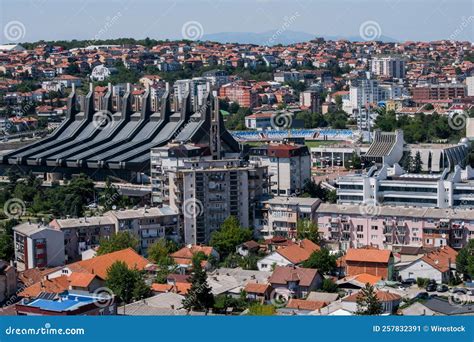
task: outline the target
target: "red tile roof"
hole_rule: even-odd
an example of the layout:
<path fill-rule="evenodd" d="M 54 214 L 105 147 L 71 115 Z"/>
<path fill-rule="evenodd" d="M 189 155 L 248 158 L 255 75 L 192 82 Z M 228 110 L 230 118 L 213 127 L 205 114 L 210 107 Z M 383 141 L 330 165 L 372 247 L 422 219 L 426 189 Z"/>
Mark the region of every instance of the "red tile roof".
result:
<path fill-rule="evenodd" d="M 306 310 L 312 310 L 310 311 L 318 310 L 326 306 L 327 304 L 328 303 L 318 301 L 314 301 L 298 299 L 290 299 L 286 307 L 287 308 L 291 309 Z"/>
<path fill-rule="evenodd" d="M 299 286 L 309 286 L 313 282 L 319 272 L 315 269 L 303 268 L 287 266 L 276 266 L 274 271 L 269 279 L 269 283 L 274 284 L 286 285 L 290 281 L 294 281 L 299 282 Z"/>
<path fill-rule="evenodd" d="M 146 259 L 138 254 L 135 250 L 131 248 L 126 249 L 102 255 L 86 260 L 76 262 L 65 266 L 68 268 L 74 273 L 89 273 L 97 275 L 101 279 L 105 280 L 107 276 L 107 270 L 112 264 L 118 261 L 122 261 L 131 269 L 143 270 L 150 262 Z"/>
<path fill-rule="evenodd" d="M 345 262 L 367 262 L 384 263 L 388 263 L 392 255 L 391 251 L 387 250 L 382 250 L 371 248 L 363 248 L 359 249 L 348 249 L 345 258 Z"/>
<path fill-rule="evenodd" d="M 246 291 L 248 293 L 252 293 L 263 294 L 267 292 L 269 290 L 270 286 L 269 284 L 250 283 L 249 283 L 245 286 L 244 291 Z"/>
<path fill-rule="evenodd" d="M 278 249 L 276 252 L 294 264 L 298 264 L 308 259 L 313 252 L 320 250 L 320 247 L 309 240 L 305 239 L 299 243 L 283 248 Z"/>

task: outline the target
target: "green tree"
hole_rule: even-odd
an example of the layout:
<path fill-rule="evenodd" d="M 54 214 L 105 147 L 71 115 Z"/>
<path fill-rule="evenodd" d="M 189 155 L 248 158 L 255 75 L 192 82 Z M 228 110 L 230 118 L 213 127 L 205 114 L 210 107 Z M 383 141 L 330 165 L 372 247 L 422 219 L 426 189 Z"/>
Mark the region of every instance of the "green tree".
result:
<path fill-rule="evenodd" d="M 351 165 L 353 169 L 360 170 L 362 167 L 362 160 L 360 156 L 356 153 L 353 153 L 349 164 Z"/>
<path fill-rule="evenodd" d="M 214 305 L 214 297 L 211 292 L 211 288 L 209 286 L 207 282 L 207 276 L 200 263 L 194 260 L 193 261 L 193 272 L 191 278 L 191 287 L 183 300 L 183 306 L 186 310 L 191 311 L 191 310 L 202 311 L 208 312 Z"/>
<path fill-rule="evenodd" d="M 456 258 L 456 268 L 457 272 L 463 275 L 464 279 L 468 280 L 473 279 L 474 275 L 474 241 L 472 238 L 461 250 L 460 249 Z"/>
<path fill-rule="evenodd" d="M 318 251 L 313 252 L 307 260 L 303 262 L 303 267 L 317 269 L 322 273 L 328 273 L 332 271 L 336 268 L 337 264 L 337 256 L 331 254 L 327 248 L 322 248 Z"/>
<path fill-rule="evenodd" d="M 297 235 L 297 239 L 308 239 L 317 244 L 321 244 L 321 237 L 317 224 L 311 220 L 300 219 L 297 223 L 296 231 Z"/>
<path fill-rule="evenodd" d="M 18 220 L 14 219 L 10 219 L 5 221 L 1 223 L 0 238 L 0 260 L 8 261 L 13 259 L 14 255 L 13 231 L 13 227 L 18 224 Z"/>
<path fill-rule="evenodd" d="M 421 173 L 422 171 L 422 166 L 423 164 L 420 153 L 418 150 L 415 155 L 415 157 L 413 163 L 413 172 L 416 173 Z"/>
<path fill-rule="evenodd" d="M 402 165 L 403 169 L 407 172 L 412 172 L 413 168 L 413 158 L 411 154 L 411 151 L 408 151 L 404 157 L 403 160 Z"/>
<path fill-rule="evenodd" d="M 109 178 L 107 178 L 106 181 L 104 190 L 100 193 L 99 202 L 104 208 L 106 211 L 111 210 L 112 210 L 114 205 L 118 204 L 118 203 L 122 196 L 120 195 L 116 186 L 112 184 Z"/>
<path fill-rule="evenodd" d="M 337 195 L 337 191 L 335 190 L 330 190 L 329 192 L 328 190 L 326 201 L 333 204 L 337 203 L 337 199 L 338 199 Z"/>
<path fill-rule="evenodd" d="M 148 247 L 147 251 L 149 259 L 151 259 L 154 263 L 159 264 L 164 263 L 168 263 L 169 257 L 170 259 L 169 254 L 172 252 L 170 243 L 166 239 L 162 238 L 159 238 L 155 243 Z"/>
<path fill-rule="evenodd" d="M 375 287 L 367 283 L 363 289 L 358 293 L 356 302 L 357 304 L 357 310 L 356 315 L 378 315 L 382 314 L 383 310 L 382 304 L 377 297 Z"/>
<path fill-rule="evenodd" d="M 114 294 L 124 303 L 129 303 L 133 300 L 138 300 L 147 297 L 150 293 L 150 289 L 145 283 L 141 274 L 137 269 L 129 269 L 125 263 L 121 261 L 117 261 L 111 265 L 107 271 L 106 286 L 110 288 Z"/>
<path fill-rule="evenodd" d="M 252 231 L 246 228 L 242 228 L 238 220 L 235 216 L 229 216 L 223 223 L 220 229 L 212 233 L 210 241 L 210 245 L 216 249 L 222 258 L 224 258 L 235 251 L 236 247 L 242 243 L 248 241 L 252 238 Z"/>
<path fill-rule="evenodd" d="M 132 234 L 127 231 L 119 232 L 113 235 L 108 239 L 101 239 L 99 244 L 99 248 L 96 255 L 101 255 L 121 250 L 128 248 L 132 248 L 138 251 L 138 241 Z"/>
<path fill-rule="evenodd" d="M 2 260 L 9 261 L 13 259 L 14 255 L 14 249 L 13 238 L 5 232 L 0 232 L 0 260 Z"/>
<path fill-rule="evenodd" d="M 323 292 L 334 293 L 338 291 L 338 287 L 336 283 L 331 279 L 329 278 L 325 278 L 323 281 L 321 289 Z"/>
<path fill-rule="evenodd" d="M 335 98 L 335 102 L 337 111 L 342 111 L 342 107 L 343 103 L 342 96 L 340 95 L 336 95 Z"/>

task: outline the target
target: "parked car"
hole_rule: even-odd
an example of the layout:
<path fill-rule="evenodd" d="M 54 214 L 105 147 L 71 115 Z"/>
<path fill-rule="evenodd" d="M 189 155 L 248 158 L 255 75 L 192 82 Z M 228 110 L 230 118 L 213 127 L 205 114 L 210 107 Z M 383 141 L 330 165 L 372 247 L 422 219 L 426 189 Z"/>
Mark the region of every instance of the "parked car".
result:
<path fill-rule="evenodd" d="M 426 289 L 425 287 L 426 292 L 435 292 L 437 289 L 437 285 L 432 283 L 429 283 L 426 287 Z"/>
<path fill-rule="evenodd" d="M 441 284 L 437 286 L 436 289 L 437 292 L 447 292 L 449 290 L 448 286 L 444 285 L 445 284 Z"/>
<path fill-rule="evenodd" d="M 468 290 L 464 288 L 461 288 L 457 287 L 459 288 L 454 288 L 450 291 L 455 294 L 456 293 L 468 294 Z"/>
<path fill-rule="evenodd" d="M 414 284 L 416 284 L 416 279 L 412 278 L 408 278 L 402 281 L 402 283 L 403 286 L 410 286 Z"/>
<path fill-rule="evenodd" d="M 422 292 L 418 293 L 415 297 L 415 299 L 417 299 L 426 300 L 430 298 L 430 295 L 426 292 Z"/>

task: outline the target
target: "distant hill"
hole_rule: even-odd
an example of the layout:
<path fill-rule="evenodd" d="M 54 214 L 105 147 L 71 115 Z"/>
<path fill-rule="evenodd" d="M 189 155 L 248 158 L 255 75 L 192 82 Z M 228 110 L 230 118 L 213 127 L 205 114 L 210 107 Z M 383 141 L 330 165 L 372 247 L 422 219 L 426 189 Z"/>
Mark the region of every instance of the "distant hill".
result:
<path fill-rule="evenodd" d="M 275 45 L 280 44 L 285 45 L 308 41 L 321 36 L 303 32 L 287 30 L 279 34 L 272 30 L 258 33 L 246 32 L 225 32 L 206 34 L 200 39 L 204 41 L 207 40 L 222 43 L 234 43 L 264 45 Z M 360 41 L 362 40 L 360 36 L 322 36 L 327 40 L 335 40 L 346 39 L 350 41 Z M 386 42 L 397 42 L 396 39 L 382 35 L 379 40 Z"/>

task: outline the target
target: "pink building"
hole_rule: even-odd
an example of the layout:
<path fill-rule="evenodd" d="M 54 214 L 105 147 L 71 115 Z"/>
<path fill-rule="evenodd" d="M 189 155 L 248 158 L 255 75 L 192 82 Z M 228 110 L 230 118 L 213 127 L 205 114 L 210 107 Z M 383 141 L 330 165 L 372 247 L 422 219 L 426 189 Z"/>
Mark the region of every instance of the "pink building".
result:
<path fill-rule="evenodd" d="M 327 204 L 323 203 L 317 208 L 317 218 L 319 230 L 335 249 L 359 248 L 368 245 L 372 245 L 384 249 L 391 249 L 395 246 L 409 245 L 414 246 L 430 246 L 435 247 L 447 245 L 457 249 L 463 247 L 469 239 L 474 237 L 474 209 L 453 209 L 417 208 L 388 206 L 366 207 L 368 206 Z"/>

